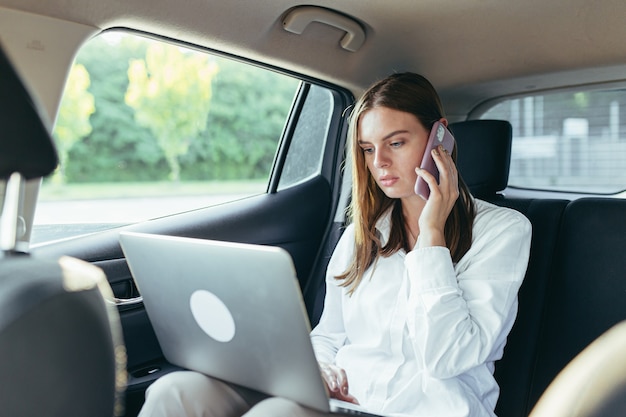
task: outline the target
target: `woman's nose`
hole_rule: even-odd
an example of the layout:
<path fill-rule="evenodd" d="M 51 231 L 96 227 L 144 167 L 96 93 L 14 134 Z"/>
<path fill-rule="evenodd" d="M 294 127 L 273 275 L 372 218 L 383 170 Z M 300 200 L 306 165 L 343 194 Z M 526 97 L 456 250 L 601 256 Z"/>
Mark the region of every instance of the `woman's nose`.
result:
<path fill-rule="evenodd" d="M 390 162 L 389 158 L 388 157 L 385 153 L 385 152 L 380 150 L 376 150 L 375 152 L 374 159 L 374 166 L 377 168 L 383 168 L 389 166 Z"/>

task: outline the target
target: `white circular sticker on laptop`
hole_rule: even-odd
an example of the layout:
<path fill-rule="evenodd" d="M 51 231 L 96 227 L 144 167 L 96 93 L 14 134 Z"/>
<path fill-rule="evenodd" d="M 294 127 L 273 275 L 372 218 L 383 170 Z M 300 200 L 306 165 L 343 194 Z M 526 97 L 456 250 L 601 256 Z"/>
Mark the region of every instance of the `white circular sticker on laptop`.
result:
<path fill-rule="evenodd" d="M 197 290 L 190 296 L 190 306 L 193 317 L 201 329 L 209 336 L 219 342 L 229 342 L 235 336 L 235 325 L 233 317 L 226 305 L 214 294 L 205 290 Z"/>

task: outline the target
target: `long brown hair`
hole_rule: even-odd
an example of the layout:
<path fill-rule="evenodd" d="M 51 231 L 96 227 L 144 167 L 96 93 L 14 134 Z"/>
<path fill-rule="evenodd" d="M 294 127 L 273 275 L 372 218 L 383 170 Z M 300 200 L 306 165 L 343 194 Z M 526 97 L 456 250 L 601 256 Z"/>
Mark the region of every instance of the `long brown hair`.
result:
<path fill-rule="evenodd" d="M 433 124 L 444 116 L 443 108 L 439 97 L 433 86 L 426 78 L 414 73 L 401 73 L 389 76 L 370 87 L 357 102 L 350 117 L 349 138 L 351 149 L 353 186 L 351 203 L 349 209 L 355 231 L 355 253 L 352 261 L 347 270 L 336 278 L 343 281 L 341 285 L 349 288 L 349 294 L 353 293 L 359 285 L 366 270 L 375 263 L 379 256 L 387 257 L 402 249 L 409 250 L 401 204 L 401 200 L 387 197 L 378 186 L 369 171 L 358 138 L 358 125 L 361 115 L 368 110 L 379 107 L 384 107 L 413 114 L 429 132 Z M 469 189 L 459 175 L 458 181 L 460 194 L 446 222 L 444 230 L 445 240 L 454 262 L 458 262 L 471 246 L 473 221 L 475 216 L 475 210 Z M 388 241 L 384 247 L 375 228 L 377 221 L 391 208 L 391 229 Z M 456 163 L 456 145 L 451 156 Z"/>

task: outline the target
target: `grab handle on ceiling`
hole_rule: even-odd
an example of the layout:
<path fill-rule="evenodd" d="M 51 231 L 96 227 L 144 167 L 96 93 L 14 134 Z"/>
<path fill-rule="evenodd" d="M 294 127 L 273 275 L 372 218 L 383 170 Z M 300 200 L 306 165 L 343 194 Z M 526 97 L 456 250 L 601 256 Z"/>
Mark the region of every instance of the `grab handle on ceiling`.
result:
<path fill-rule="evenodd" d="M 284 29 L 292 33 L 301 34 L 310 23 L 315 22 L 323 23 L 334 27 L 346 32 L 340 42 L 341 46 L 348 51 L 355 52 L 361 47 L 365 40 L 365 32 L 361 25 L 353 19 L 328 9 L 312 6 L 301 6 L 293 9 L 286 15 L 283 21 L 283 25 Z"/>

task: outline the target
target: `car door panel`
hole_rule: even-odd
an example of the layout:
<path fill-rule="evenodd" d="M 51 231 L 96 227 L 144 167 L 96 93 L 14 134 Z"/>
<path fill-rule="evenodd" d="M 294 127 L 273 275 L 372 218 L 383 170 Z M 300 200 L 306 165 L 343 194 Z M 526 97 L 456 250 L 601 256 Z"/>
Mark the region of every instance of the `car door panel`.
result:
<path fill-rule="evenodd" d="M 229 203 L 154 220 L 82 237 L 41 246 L 33 250 L 33 255 L 50 257 L 69 255 L 91 262 L 103 269 L 117 298 L 127 300 L 139 297 L 138 293 L 132 282 L 132 277 L 118 242 L 119 232 L 123 230 L 150 233 L 173 235 L 205 239 L 212 239 L 278 246 L 288 251 L 292 256 L 301 287 L 304 287 L 316 258 L 324 232 L 330 220 L 331 191 L 328 182 L 320 176 L 304 183 L 279 192 L 256 196 Z M 148 317 L 141 302 L 121 304 L 119 308 L 127 352 L 129 377 L 127 415 L 133 415 L 143 400 L 143 391 L 155 379 L 174 368 L 165 362 Z"/>

